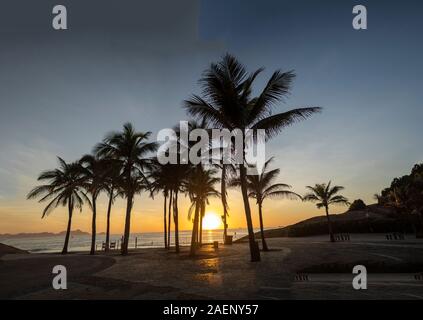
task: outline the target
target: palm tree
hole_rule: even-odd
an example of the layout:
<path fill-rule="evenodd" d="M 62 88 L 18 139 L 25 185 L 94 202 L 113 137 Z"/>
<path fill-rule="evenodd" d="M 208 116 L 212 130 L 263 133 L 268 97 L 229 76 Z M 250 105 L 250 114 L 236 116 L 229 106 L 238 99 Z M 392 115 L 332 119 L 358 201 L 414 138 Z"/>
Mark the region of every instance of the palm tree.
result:
<path fill-rule="evenodd" d="M 118 188 L 120 184 L 119 180 L 120 178 L 119 174 L 120 170 L 119 165 L 112 159 L 104 159 L 105 166 L 108 168 L 105 171 L 105 189 L 108 195 L 108 202 L 107 215 L 106 232 L 105 251 L 108 252 L 110 248 L 110 227 L 111 209 L 117 194 Z"/>
<path fill-rule="evenodd" d="M 174 190 L 170 189 L 169 194 L 168 211 L 168 228 L 167 233 L 168 249 L 170 249 L 171 243 L 171 223 L 172 205 L 173 195 L 173 191 Z"/>
<path fill-rule="evenodd" d="M 255 175 L 247 175 L 247 184 L 249 192 L 249 197 L 256 199 L 259 211 L 259 217 L 261 237 L 262 241 L 263 251 L 268 251 L 269 249 L 265 240 L 262 208 L 264 200 L 268 198 L 283 198 L 294 199 L 302 199 L 301 196 L 294 192 L 287 190 L 291 188 L 291 185 L 280 183 L 272 184 L 279 174 L 281 169 L 275 169 L 268 171 L 266 171 L 273 160 L 273 157 L 267 160 L 262 170 L 261 174 Z M 238 179 L 231 182 L 231 185 L 239 186 L 240 182 Z"/>
<path fill-rule="evenodd" d="M 317 202 L 316 205 L 318 209 L 325 207 L 329 233 L 331 242 L 335 241 L 333 233 L 333 230 L 329 214 L 329 206 L 332 204 L 336 204 L 349 205 L 348 199 L 341 195 L 336 195 L 345 188 L 341 186 L 335 186 L 331 187 L 331 183 L 330 180 L 328 184 L 323 183 L 314 185 L 314 187 L 310 186 L 305 187 L 312 192 L 307 194 L 303 198 L 304 202 L 305 201 Z"/>
<path fill-rule="evenodd" d="M 215 166 L 221 170 L 220 187 L 220 196 L 222 204 L 223 212 L 222 216 L 221 216 L 224 227 L 223 238 L 225 245 L 227 242 L 227 238 L 228 222 L 227 222 L 229 215 L 228 210 L 229 212 L 229 207 L 227 199 L 228 194 L 227 193 L 228 182 L 229 182 L 236 172 L 234 165 L 230 164 L 215 164 Z"/>
<path fill-rule="evenodd" d="M 68 222 L 64 245 L 62 252 L 62 254 L 66 254 L 68 251 L 68 246 L 71 229 L 72 218 L 74 209 L 76 208 L 81 210 L 85 199 L 89 204 L 89 200 L 83 191 L 83 186 L 84 176 L 79 162 L 70 163 L 66 163 L 62 158 L 58 157 L 59 164 L 59 168 L 41 173 L 38 178 L 38 181 L 48 181 L 47 184 L 40 185 L 32 189 L 28 194 L 27 199 L 31 199 L 41 197 L 39 203 L 49 200 L 49 202 L 43 211 L 42 218 L 49 214 L 51 211 L 59 206 L 68 207 Z"/>
<path fill-rule="evenodd" d="M 190 171 L 191 166 L 187 164 L 168 164 L 162 165 L 156 162 L 152 171 L 149 177 L 152 179 L 149 189 L 152 196 L 161 190 L 163 192 L 164 200 L 164 232 L 165 246 L 167 243 L 167 248 L 170 249 L 171 241 L 171 223 L 172 221 L 171 217 L 173 216 L 175 232 L 175 248 L 176 252 L 180 252 L 179 245 L 179 225 L 178 221 L 179 219 L 178 196 L 180 192 L 185 192 L 184 186 L 184 182 Z M 166 222 L 166 208 L 167 207 L 168 218 Z M 167 197 L 168 199 L 167 204 L 166 203 Z"/>
<path fill-rule="evenodd" d="M 171 179 L 170 186 L 170 205 L 173 211 L 174 228 L 175 240 L 175 250 L 178 254 L 180 250 L 179 245 L 179 214 L 178 199 L 179 193 L 185 191 L 184 186 L 184 181 L 188 175 L 191 169 L 191 166 L 187 164 L 170 164 L 171 170 L 170 181 Z M 170 229 L 170 216 L 169 218 L 169 231 Z"/>
<path fill-rule="evenodd" d="M 167 200 L 170 194 L 171 184 L 170 179 L 172 171 L 172 167 L 168 164 L 164 165 L 156 161 L 154 164 L 154 168 L 149 176 L 152 180 L 150 191 L 151 192 L 151 196 L 153 199 L 155 194 L 161 191 L 163 193 L 164 205 L 163 209 L 164 215 L 163 223 L 164 227 L 164 245 L 166 249 L 169 247 L 170 243 L 168 240 L 167 216 Z M 170 204 L 170 198 L 169 201 Z"/>
<path fill-rule="evenodd" d="M 95 156 L 87 154 L 81 158 L 80 163 L 83 168 L 83 173 L 85 178 L 84 185 L 85 190 L 86 189 L 87 193 L 91 195 L 92 222 L 92 236 L 90 254 L 93 255 L 95 254 L 96 237 L 96 226 L 97 206 L 96 206 L 98 195 L 99 197 L 100 192 L 104 190 L 106 186 L 105 173 L 105 163 L 99 159 Z"/>
<path fill-rule="evenodd" d="M 147 142 L 152 132 L 136 132 L 131 123 L 124 124 L 122 132 L 113 132 L 107 135 L 103 141 L 95 147 L 95 153 L 101 157 L 105 157 L 113 159 L 118 163 L 120 170 L 121 190 L 120 195 L 126 198 L 127 202 L 126 211 L 124 235 L 123 241 L 121 249 L 122 255 L 128 254 L 128 247 L 130 231 L 131 213 L 135 194 L 145 187 L 138 188 L 137 182 L 147 183 L 147 179 L 145 173 L 151 166 L 151 159 L 145 157 L 148 154 L 157 150 L 157 144 L 153 142 Z"/>
<path fill-rule="evenodd" d="M 206 170 L 201 166 L 195 166 L 190 173 L 184 185 L 185 189 L 189 196 L 192 203 L 189 210 L 188 219 L 191 219 L 193 210 L 194 214 L 192 236 L 190 254 L 191 256 L 195 255 L 201 236 L 201 231 L 197 230 L 201 227 L 200 215 L 204 214 L 206 205 L 209 205 L 208 199 L 209 197 L 220 196 L 219 192 L 214 187 L 215 184 L 219 182 L 220 178 L 212 177 L 216 174 L 216 170 Z"/>
<path fill-rule="evenodd" d="M 227 165 L 223 164 L 222 163 L 221 178 L 221 199 L 223 211 L 222 219 L 224 226 L 224 231 L 223 236 L 224 242 L 226 245 L 227 241 L 227 233 L 228 225 L 227 221 L 228 213 L 227 190 L 226 190 L 227 170 Z"/>
<path fill-rule="evenodd" d="M 179 192 L 185 192 L 184 182 L 193 167 L 191 164 L 183 164 L 180 158 L 177 164 L 168 164 L 170 171 L 168 175 L 170 177 L 169 182 L 170 197 L 169 202 L 169 215 L 168 238 L 168 242 L 170 245 L 170 211 L 172 206 L 175 230 L 175 249 L 178 254 L 179 252 L 179 221 L 178 198 Z M 174 142 L 178 150 L 179 150 L 183 147 L 187 149 L 189 153 L 192 146 L 197 142 L 190 140 L 185 142 L 181 137 L 180 127 L 175 126 L 174 131 L 176 134 L 176 139 Z M 188 133 L 196 129 L 203 129 L 207 130 L 204 119 L 200 122 L 192 121 L 188 121 Z M 198 156 L 201 157 L 205 155 L 200 153 L 205 150 L 198 150 Z M 209 152 L 209 146 L 207 146 L 206 154 Z M 195 166 L 198 167 L 202 167 L 201 163 Z M 178 151 L 177 157 L 181 157 Z M 171 149 L 165 152 L 172 152 Z"/>
<path fill-rule="evenodd" d="M 291 85 L 295 75 L 292 71 L 284 72 L 278 71 L 274 72 L 261 93 L 256 97 L 252 97 L 253 84 L 258 74 L 264 70 L 262 68 L 248 75 L 245 68 L 235 57 L 226 54 L 220 62 L 211 64 L 200 80 L 202 87 L 202 97 L 194 94 L 191 99 L 185 101 L 185 106 L 189 114 L 195 118 L 207 120 L 209 127 L 225 128 L 231 130 L 240 129 L 245 137 L 247 129 L 265 129 L 267 139 L 273 137 L 284 128 L 308 117 L 315 113 L 320 111 L 320 108 L 313 107 L 309 108 L 300 108 L 277 114 L 272 114 L 272 106 L 281 101 L 290 91 Z M 245 164 L 241 163 L 240 168 L 240 179 L 248 231 L 251 261 L 260 261 L 260 253 L 255 240 L 248 195 Z M 243 155 L 245 156 L 245 149 Z"/>

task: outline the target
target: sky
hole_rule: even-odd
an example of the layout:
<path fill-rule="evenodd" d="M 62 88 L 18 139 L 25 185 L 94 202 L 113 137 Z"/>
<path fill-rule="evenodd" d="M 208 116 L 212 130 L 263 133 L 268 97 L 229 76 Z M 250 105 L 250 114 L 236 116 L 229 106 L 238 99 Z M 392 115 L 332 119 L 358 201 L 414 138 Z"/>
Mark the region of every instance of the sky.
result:
<path fill-rule="evenodd" d="M 51 27 L 53 7 L 58 1 L 3 0 L 0 8 L 0 233 L 59 231 L 65 230 L 67 214 L 61 207 L 41 220 L 42 204 L 26 199 L 26 195 L 37 183 L 36 179 L 40 171 L 57 167 L 56 155 L 72 162 L 85 154 L 110 131 L 119 129 L 130 120 L 139 131 L 153 131 L 153 140 L 158 130 L 172 127 L 179 121 L 188 119 L 181 102 L 194 93 L 199 93 L 198 79 L 211 62 L 217 61 L 227 52 L 235 55 L 251 71 L 263 66 L 265 70 L 256 83 L 257 94 L 274 70 L 295 70 L 297 76 L 290 96 L 275 111 L 305 106 L 323 106 L 323 113 L 286 129 L 266 145 L 266 157 L 275 156 L 274 167 L 282 168 L 279 181 L 290 184 L 295 192 L 304 194 L 306 185 L 329 181 L 345 187 L 344 195 L 351 200 L 359 198 L 371 204 L 373 195 L 388 185 L 393 178 L 409 173 L 413 164 L 423 161 L 422 125 L 423 112 L 422 101 L 423 45 L 421 40 L 423 5 L 420 1 L 359 1 L 209 0 L 101 1 L 63 0 L 68 12 L 68 30 L 56 31 Z M 268 200 L 264 205 L 266 227 L 284 226 L 322 213 L 312 204 L 286 200 Z M 131 229 L 136 232 L 160 231 L 162 220 L 162 198 L 143 195 L 136 198 Z M 240 192 L 230 191 L 230 227 L 245 227 Z M 355 4 L 366 5 L 368 12 L 368 30 L 354 30 L 352 9 Z M 125 203 L 118 200 L 112 212 L 112 233 L 123 233 Z M 89 230 L 91 215 L 87 207 L 73 218 L 73 229 Z M 106 197 L 102 196 L 99 205 L 98 231 L 105 230 Z M 181 229 L 190 229 L 190 223 L 186 217 L 188 199 L 181 198 Z M 213 199 L 207 211 L 221 213 L 220 201 Z M 332 213 L 345 212 L 345 207 L 333 207 Z M 258 222 L 255 206 L 252 202 L 255 226 Z"/>

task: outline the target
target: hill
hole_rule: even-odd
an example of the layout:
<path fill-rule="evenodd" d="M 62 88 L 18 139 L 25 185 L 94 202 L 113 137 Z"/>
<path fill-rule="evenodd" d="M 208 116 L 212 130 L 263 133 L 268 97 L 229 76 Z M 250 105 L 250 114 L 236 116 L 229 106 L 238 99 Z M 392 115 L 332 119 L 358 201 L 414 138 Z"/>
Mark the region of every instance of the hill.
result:
<path fill-rule="evenodd" d="M 6 254 L 27 254 L 28 252 L 17 248 L 0 243 L 0 257 Z"/>
<path fill-rule="evenodd" d="M 367 233 L 372 232 L 377 233 L 400 232 L 414 232 L 411 221 L 416 218 L 409 215 L 400 215 L 393 209 L 374 204 L 368 206 L 363 210 L 358 210 L 348 211 L 344 213 L 331 215 L 331 219 L 335 233 Z M 328 233 L 326 216 L 322 215 L 308 219 L 286 227 L 265 230 L 265 237 L 269 238 L 280 237 L 298 237 L 320 235 Z M 244 241 L 246 237 L 238 239 L 238 241 Z M 255 234 L 259 237 L 259 232 Z"/>
<path fill-rule="evenodd" d="M 8 234 L 0 234 L 0 239 L 27 238 L 37 238 L 44 237 L 61 236 L 66 234 L 66 231 L 62 231 L 58 233 L 45 232 L 37 233 L 28 233 Z M 76 230 L 71 231 L 71 235 L 75 236 L 82 235 L 90 235 L 90 233 L 85 232 L 78 229 Z"/>

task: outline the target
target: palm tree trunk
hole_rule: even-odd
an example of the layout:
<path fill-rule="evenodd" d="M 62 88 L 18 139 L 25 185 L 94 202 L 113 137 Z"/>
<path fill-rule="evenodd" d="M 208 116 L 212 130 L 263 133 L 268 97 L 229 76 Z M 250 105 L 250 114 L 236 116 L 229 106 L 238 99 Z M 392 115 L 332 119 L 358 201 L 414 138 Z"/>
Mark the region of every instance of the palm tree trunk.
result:
<path fill-rule="evenodd" d="M 252 221 L 251 215 L 251 211 L 249 203 L 247 187 L 246 174 L 246 169 L 244 164 L 240 164 L 240 176 L 241 188 L 243 199 L 244 205 L 247 224 L 250 252 L 251 257 L 251 261 L 254 262 L 260 261 L 260 252 L 257 243 L 255 242 L 255 238 Z"/>
<path fill-rule="evenodd" d="M 127 200 L 127 206 L 125 222 L 124 237 L 123 242 L 121 248 L 121 254 L 123 255 L 127 255 L 128 251 L 130 228 L 131 217 L 132 203 L 133 195 L 129 193 Z"/>
<path fill-rule="evenodd" d="M 106 234 L 106 238 L 105 251 L 107 252 L 109 251 L 110 237 L 110 219 L 111 211 L 113 200 L 113 186 L 110 191 L 109 198 L 108 208 L 107 213 L 107 219 Z"/>
<path fill-rule="evenodd" d="M 197 226 L 196 238 L 197 246 L 200 242 L 200 231 L 201 215 L 201 209 L 199 206 L 199 211 L 198 215 Z"/>
<path fill-rule="evenodd" d="M 176 253 L 178 253 L 180 252 L 179 243 L 179 235 L 178 216 L 178 191 L 175 191 L 174 198 L 174 215 L 175 233 L 175 249 Z"/>
<path fill-rule="evenodd" d="M 166 249 L 168 248 L 167 237 L 167 216 L 166 218 L 167 212 L 167 196 L 165 193 L 164 198 L 164 245 Z"/>
<path fill-rule="evenodd" d="M 94 194 L 92 197 L 92 233 L 91 246 L 90 255 L 94 255 L 95 253 L 96 234 L 96 197 Z"/>
<path fill-rule="evenodd" d="M 259 209 L 259 213 L 260 227 L 262 241 L 263 251 L 269 251 L 267 244 L 265 240 L 264 231 L 264 227 L 262 213 L 262 203 L 259 203 L 258 205 Z"/>
<path fill-rule="evenodd" d="M 190 256 L 194 256 L 196 253 L 197 245 L 198 233 L 198 229 L 199 211 L 199 205 L 197 200 L 195 208 L 195 212 L 193 226 L 191 242 L 190 255 Z"/>
<path fill-rule="evenodd" d="M 332 225 L 329 214 L 327 205 L 325 208 L 326 212 L 327 221 L 328 225 L 328 229 L 330 237 L 330 241 L 333 242 L 335 242 L 333 231 Z"/>
<path fill-rule="evenodd" d="M 227 233 L 227 226 L 228 228 L 227 221 L 227 209 L 226 190 L 226 180 L 225 182 L 226 174 L 226 167 L 224 164 L 222 167 L 221 186 L 221 198 L 223 209 L 223 223 L 224 225 L 223 240 L 226 245 Z"/>
<path fill-rule="evenodd" d="M 196 236 L 197 245 L 198 244 L 200 244 L 200 240 L 201 226 L 200 228 L 201 224 L 201 211 L 199 208 L 200 212 L 199 210 L 199 216 L 197 230 L 198 230 Z"/>
<path fill-rule="evenodd" d="M 168 249 L 170 249 L 171 243 L 171 218 L 172 206 L 173 196 L 173 192 L 171 189 L 170 193 L 168 207 Z"/>
<path fill-rule="evenodd" d="M 69 199 L 68 202 L 68 223 L 67 228 L 64 245 L 62 252 L 62 254 L 67 254 L 68 252 L 68 247 L 71 230 L 72 217 L 73 213 L 73 204 L 71 199 Z"/>
<path fill-rule="evenodd" d="M 203 227 L 203 218 L 204 214 L 203 203 L 201 203 L 200 206 L 200 213 L 199 230 L 199 244 L 202 245 L 202 241 Z"/>

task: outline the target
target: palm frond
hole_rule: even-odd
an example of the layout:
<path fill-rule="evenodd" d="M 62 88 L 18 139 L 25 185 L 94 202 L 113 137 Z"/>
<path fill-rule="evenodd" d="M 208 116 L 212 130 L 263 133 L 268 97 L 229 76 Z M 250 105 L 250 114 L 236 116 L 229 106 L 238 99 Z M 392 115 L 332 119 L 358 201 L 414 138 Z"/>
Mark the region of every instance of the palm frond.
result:
<path fill-rule="evenodd" d="M 269 139 L 273 137 L 279 133 L 283 129 L 295 123 L 306 119 L 312 115 L 321 111 L 321 107 L 310 107 L 308 108 L 300 108 L 291 110 L 286 112 L 273 115 L 260 120 L 253 125 L 252 128 L 253 130 L 264 129 L 266 132 L 266 138 Z"/>
<path fill-rule="evenodd" d="M 222 114 L 214 107 L 209 103 L 197 95 L 193 95 L 190 100 L 184 101 L 184 106 L 189 114 L 196 119 L 204 119 L 208 125 L 222 127 L 222 126 L 231 127 L 226 121 Z"/>
<path fill-rule="evenodd" d="M 42 213 L 42 218 L 43 218 L 47 215 L 55 208 L 59 205 L 60 197 L 61 199 L 62 194 L 60 194 L 55 197 L 55 198 L 50 201 L 44 209 Z"/>
<path fill-rule="evenodd" d="M 34 187 L 29 193 L 28 192 L 27 199 L 32 199 L 37 197 L 40 195 L 45 194 L 49 195 L 53 193 L 54 189 L 55 188 L 50 185 L 42 185 Z"/>
<path fill-rule="evenodd" d="M 310 193 L 308 194 L 307 194 L 302 197 L 303 199 L 303 201 L 308 201 L 315 202 L 321 200 L 314 194 Z"/>
<path fill-rule="evenodd" d="M 336 194 L 340 191 L 344 190 L 345 188 L 342 186 L 335 186 L 331 188 L 328 192 L 328 196 L 329 198 Z"/>
<path fill-rule="evenodd" d="M 252 103 L 253 106 L 249 116 L 249 121 L 251 122 L 256 121 L 270 115 L 271 113 L 271 108 L 276 102 L 281 101 L 282 98 L 289 93 L 295 75 L 293 71 L 283 72 L 279 71 L 274 72 L 259 97 L 253 100 Z"/>
<path fill-rule="evenodd" d="M 298 194 L 294 192 L 285 190 L 280 190 L 278 191 L 274 191 L 266 193 L 266 198 L 284 198 L 292 200 L 296 200 L 298 199 L 302 200 L 302 197 Z"/>
<path fill-rule="evenodd" d="M 331 204 L 341 204 L 348 205 L 350 204 L 347 198 L 343 196 L 339 195 L 331 198 L 328 203 Z"/>

